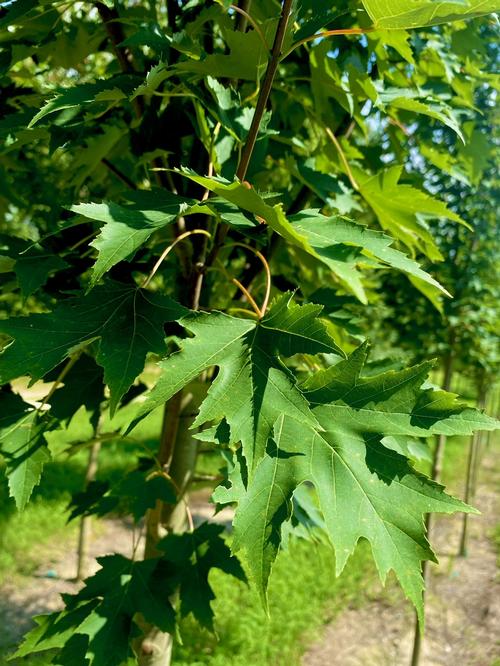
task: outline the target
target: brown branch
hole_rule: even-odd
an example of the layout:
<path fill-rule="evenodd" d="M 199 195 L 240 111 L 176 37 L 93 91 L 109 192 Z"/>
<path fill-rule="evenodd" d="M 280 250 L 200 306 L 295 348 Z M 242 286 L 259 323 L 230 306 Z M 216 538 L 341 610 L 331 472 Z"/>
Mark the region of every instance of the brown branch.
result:
<path fill-rule="evenodd" d="M 137 187 L 133 181 L 125 174 L 106 158 L 102 158 L 101 161 L 115 176 L 130 188 L 136 191 Z"/>
<path fill-rule="evenodd" d="M 293 0 L 285 0 L 283 4 L 281 15 L 275 36 L 271 55 L 259 96 L 250 128 L 240 159 L 236 172 L 236 177 L 240 180 L 244 181 L 255 145 L 262 120 L 265 111 L 281 56 L 281 52 L 288 23 Z"/>
<path fill-rule="evenodd" d="M 280 60 L 281 52 L 288 23 L 293 0 L 285 0 L 282 9 L 274 40 L 273 47 L 257 102 L 252 121 L 245 144 L 243 148 L 235 175 L 240 181 L 244 181 L 255 146 L 260 126 L 267 104 Z M 211 266 L 215 260 L 229 230 L 228 224 L 220 224 L 212 250 L 205 265 Z"/>
<path fill-rule="evenodd" d="M 98 1 L 95 5 L 102 20 L 117 59 L 121 69 L 125 73 L 135 73 L 132 57 L 130 51 L 120 45 L 125 39 L 125 37 L 122 26 L 119 22 L 119 15 L 116 9 L 111 9 L 102 3 Z M 137 118 L 141 118 L 144 110 L 141 98 L 137 97 L 131 102 Z"/>

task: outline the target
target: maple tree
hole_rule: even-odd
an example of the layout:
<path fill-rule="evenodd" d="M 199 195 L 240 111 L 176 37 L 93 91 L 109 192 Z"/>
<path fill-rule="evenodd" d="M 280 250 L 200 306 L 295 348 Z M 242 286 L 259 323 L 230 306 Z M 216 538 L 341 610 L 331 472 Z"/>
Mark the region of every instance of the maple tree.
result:
<path fill-rule="evenodd" d="M 65 596 L 65 610 L 40 617 L 16 655 L 56 649 L 52 663 L 110 666 L 126 663 L 168 665 L 178 617 L 192 614 L 205 628 L 214 629 L 209 571 L 216 568 L 242 581 L 249 576 L 266 603 L 267 583 L 285 535 L 315 523 L 310 504 L 320 510 L 322 529 L 333 547 L 338 575 L 362 537 L 369 542 L 382 581 L 391 570 L 423 620 L 422 562 L 436 559 L 425 534 L 425 514 L 475 511 L 414 469 L 421 439 L 497 428 L 495 420 L 427 382 L 432 362 L 381 371 L 369 361 L 368 345 L 345 309 L 377 303 L 387 275 L 397 272 L 438 309 L 455 285 L 441 280 L 432 263 L 443 259 L 434 228 L 446 224 L 467 234 L 469 221 L 410 165 L 416 151 L 442 171 L 476 172 L 478 156 L 467 147 L 472 142 L 475 91 L 492 85 L 492 74 L 481 67 L 483 54 L 472 38 L 470 53 L 462 47 L 463 36 L 477 36 L 466 20 L 495 11 L 495 2 L 454 2 L 365 0 L 337 9 L 327 2 L 143 2 L 62 3 L 15 0 L 1 9 L 0 67 L 6 93 L 1 102 L 0 205 L 6 228 L 0 239 L 0 283 L 6 314 L 0 321 L 0 444 L 11 495 L 20 510 L 25 506 L 52 456 L 46 433 L 65 427 L 82 405 L 88 411 L 96 439 L 104 438 L 99 418 L 108 411 L 120 422 L 124 439 L 154 409 L 164 410 L 158 447 L 117 483 L 92 482 L 72 499 L 71 517 L 110 514 L 120 504 L 145 531 L 144 558 L 129 559 L 117 554 L 100 559 L 100 569 L 75 596 Z M 195 473 L 200 441 L 220 456 L 224 479 L 213 491 L 213 502 L 236 508 L 230 540 L 213 523 L 192 526 L 186 498 Z M 450 157 L 408 129 L 423 126 L 454 137 L 466 147 Z M 18 377 L 52 383 L 42 403 L 34 404 L 18 390 Z M 156 358 L 159 375 L 149 388 L 144 368 Z"/>

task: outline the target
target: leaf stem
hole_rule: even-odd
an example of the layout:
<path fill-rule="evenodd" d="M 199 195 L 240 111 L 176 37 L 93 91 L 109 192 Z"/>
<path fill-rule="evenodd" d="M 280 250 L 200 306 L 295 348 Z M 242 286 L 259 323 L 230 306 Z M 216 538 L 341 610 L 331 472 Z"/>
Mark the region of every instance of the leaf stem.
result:
<path fill-rule="evenodd" d="M 271 275 L 269 264 L 268 262 L 262 253 L 249 245 L 239 242 L 236 242 L 226 245 L 226 247 L 241 247 L 246 249 L 250 251 L 259 259 L 263 266 L 266 276 L 266 290 L 264 299 L 261 308 L 260 307 L 261 316 L 264 316 L 267 309 L 270 298 L 272 280 Z"/>
<path fill-rule="evenodd" d="M 337 150 L 350 182 L 354 190 L 359 191 L 359 186 L 352 172 L 347 159 L 343 150 L 337 138 L 333 132 L 329 127 L 325 127 L 326 133 L 334 145 Z"/>
<path fill-rule="evenodd" d="M 243 293 L 254 310 L 260 320 L 263 315 L 259 307 L 251 294 L 248 290 L 242 283 L 231 275 L 230 274 L 220 260 L 216 259 L 220 271 Z"/>
<path fill-rule="evenodd" d="M 270 51 L 269 46 L 263 32 L 258 24 L 249 13 L 240 7 L 236 5 L 232 4 L 229 8 L 237 12 L 247 20 L 250 23 L 257 33 L 267 51 Z"/>
<path fill-rule="evenodd" d="M 289 50 L 280 58 L 282 60 L 289 56 L 296 48 L 308 42 L 313 41 L 316 39 L 324 38 L 332 36 L 357 35 L 373 32 L 376 28 L 368 28 L 364 29 L 360 28 L 351 28 L 347 29 L 339 29 L 323 31 L 309 36 L 302 39 L 293 44 Z"/>
<path fill-rule="evenodd" d="M 47 394 L 43 399 L 40 405 L 36 411 L 41 412 L 46 404 L 47 404 L 61 384 L 66 376 L 74 365 L 80 356 L 80 352 L 73 354 L 69 359 L 67 363 L 58 376 L 54 382 L 51 388 Z"/>
<path fill-rule="evenodd" d="M 203 229 L 195 229 L 183 233 L 178 236 L 163 252 L 158 260 L 155 264 L 152 270 L 141 286 L 141 288 L 146 288 L 157 271 L 161 265 L 168 255 L 177 244 L 186 238 L 193 235 L 200 234 L 204 235 L 211 238 L 211 234 L 207 231 Z"/>

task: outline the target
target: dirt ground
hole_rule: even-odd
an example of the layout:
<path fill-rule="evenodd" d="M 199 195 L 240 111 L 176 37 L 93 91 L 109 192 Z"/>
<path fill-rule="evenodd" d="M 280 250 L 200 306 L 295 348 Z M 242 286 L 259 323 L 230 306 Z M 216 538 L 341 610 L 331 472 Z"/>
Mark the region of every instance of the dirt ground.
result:
<path fill-rule="evenodd" d="M 419 666 L 500 666 L 500 572 L 497 567 L 497 554 L 491 539 L 492 531 L 500 521 L 500 466 L 491 454 L 484 463 L 474 504 L 483 514 L 469 518 L 468 557 L 462 558 L 456 557 L 461 531 L 461 516 L 440 518 L 435 523 L 433 543 L 439 557 L 440 566 L 432 565 L 426 615 L 426 629 Z M 303 666 L 409 666 L 413 640 L 413 615 L 407 604 L 401 603 L 394 607 L 383 601 L 374 601 L 362 608 L 347 610 L 325 629 L 322 639 L 310 648 L 303 659 Z"/>
<path fill-rule="evenodd" d="M 64 593 L 76 593 L 82 584 L 74 581 L 77 566 L 76 555 L 76 538 L 64 544 L 65 552 L 61 555 L 61 544 L 52 544 L 48 547 L 46 563 L 32 576 L 18 576 L 0 588 L 0 664 L 4 651 L 10 651 L 33 625 L 32 617 L 63 608 L 60 595 Z M 141 553 L 142 539 L 140 529 L 129 523 L 119 520 L 105 520 L 91 536 L 89 550 L 89 575 L 98 570 L 97 557 L 115 553 L 120 553 L 128 557 L 133 557 L 134 548 Z M 205 490 L 193 494 L 190 505 L 195 525 L 207 519 L 230 525 L 232 518 L 232 511 L 228 508 L 213 516 L 213 505 L 208 503 L 208 494 Z"/>
<path fill-rule="evenodd" d="M 436 522 L 433 541 L 440 558 L 440 567 L 432 566 L 426 618 L 427 626 L 420 666 L 492 666 L 500 656 L 500 576 L 497 567 L 497 555 L 490 537 L 493 529 L 500 520 L 500 468 L 491 455 L 484 465 L 475 504 L 482 512 L 483 516 L 470 518 L 469 554 L 467 558 L 458 558 L 453 554 L 457 551 L 461 526 L 461 517 L 447 517 Z M 402 602 L 394 604 L 386 600 L 375 600 L 358 609 L 349 609 L 341 614 L 336 621 L 326 627 L 322 639 L 312 646 L 303 659 L 303 666 L 407 666 L 410 662 L 413 628 L 413 615 L 409 605 Z M 72 580 L 76 569 L 75 543 L 69 542 L 65 553 L 61 556 L 60 545 L 54 543 L 53 557 L 48 556 L 46 562 L 34 576 L 11 581 L 0 590 L 0 654 L 15 645 L 19 639 L 32 625 L 31 616 L 61 608 L 60 593 L 76 592 L 79 585 Z M 140 536 L 130 523 L 109 520 L 91 540 L 92 571 L 98 569 L 94 557 L 115 552 L 130 556 Z M 191 505 L 195 523 L 210 518 L 214 508 L 207 504 L 205 493 L 192 497 Z M 231 515 L 226 510 L 216 517 L 221 522 L 230 523 Z"/>

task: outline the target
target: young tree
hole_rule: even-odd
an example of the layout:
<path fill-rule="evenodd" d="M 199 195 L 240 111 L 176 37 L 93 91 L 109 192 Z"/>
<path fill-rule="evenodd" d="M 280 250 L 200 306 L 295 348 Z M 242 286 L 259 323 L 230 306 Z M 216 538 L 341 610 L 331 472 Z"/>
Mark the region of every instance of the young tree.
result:
<path fill-rule="evenodd" d="M 5 7 L 1 17 L 4 102 L 1 203 L 8 233 L 2 241 L 4 291 L 19 288 L 30 315 L 0 320 L 6 343 L 0 360 L 1 440 L 11 494 L 22 510 L 51 455 L 44 434 L 66 422 L 82 404 L 98 419 L 105 382 L 111 415 L 121 412 L 150 357 L 161 356 L 159 381 L 136 401 L 125 435 L 156 407 L 164 413 L 157 451 L 116 484 L 93 484 L 73 501 L 73 515 L 104 515 L 121 501 L 146 529 L 144 560 L 109 555 L 79 593 L 65 598 L 65 610 L 39 619 L 17 655 L 56 648 L 55 664 L 169 664 L 177 616 L 191 613 L 204 627 L 213 628 L 209 572 L 214 567 L 243 580 L 239 553 L 265 604 L 268 581 L 283 533 L 308 516 L 297 488 L 313 487 L 340 573 L 360 538 L 369 540 L 382 581 L 391 569 L 422 618 L 422 562 L 435 558 L 424 533 L 424 513 L 474 510 L 413 469 L 409 439 L 495 428 L 495 420 L 458 402 L 453 395 L 424 386 L 432 363 L 376 374 L 365 372 L 368 344 L 355 345 L 348 331 L 312 300 L 319 284 L 338 299 L 350 294 L 364 304 L 373 296 L 381 271 L 401 271 L 431 299 L 447 290 L 418 264 L 417 258 L 441 259 L 428 221 L 446 219 L 460 226 L 461 216 L 404 176 L 411 155 L 405 126 L 423 117 L 460 135 L 460 116 L 471 110 L 465 90 L 482 86 L 485 76 L 462 51 L 441 62 L 434 42 L 442 24 L 495 11 L 494 3 L 437 3 L 419 0 L 411 10 L 399 0 L 353 2 L 340 12 L 325 2 L 204 2 L 28 3 L 17 0 Z M 190 525 L 186 496 L 194 475 L 200 439 L 222 455 L 227 479 L 214 490 L 214 502 L 236 506 L 230 551 L 217 524 Z M 23 375 L 54 382 L 42 405 L 32 408 L 8 383 Z M 420 27 L 416 59 L 407 28 Z"/>

